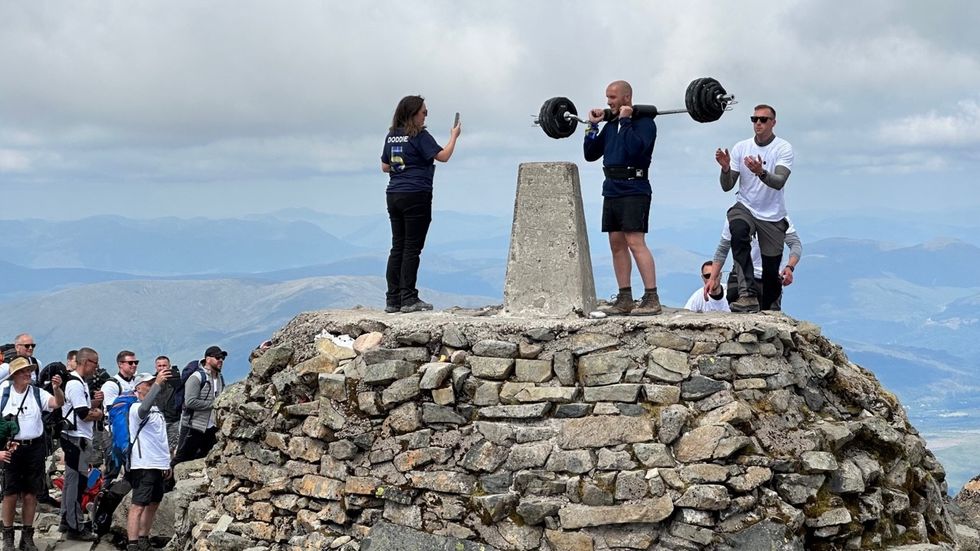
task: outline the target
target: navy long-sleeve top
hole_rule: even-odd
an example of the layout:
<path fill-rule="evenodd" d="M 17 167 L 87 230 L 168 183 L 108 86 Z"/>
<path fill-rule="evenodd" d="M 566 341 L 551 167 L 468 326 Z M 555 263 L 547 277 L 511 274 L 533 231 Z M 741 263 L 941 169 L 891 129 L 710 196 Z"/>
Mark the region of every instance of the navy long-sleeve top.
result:
<path fill-rule="evenodd" d="M 653 118 L 643 117 L 609 121 L 597 134 L 594 130 L 586 134 L 584 145 L 584 154 L 586 161 L 593 162 L 603 157 L 603 166 L 615 167 L 649 168 L 656 139 L 656 125 Z M 629 180 L 606 178 L 603 183 L 602 196 L 607 197 L 619 197 L 633 195 L 652 195 L 652 190 L 649 178 Z"/>

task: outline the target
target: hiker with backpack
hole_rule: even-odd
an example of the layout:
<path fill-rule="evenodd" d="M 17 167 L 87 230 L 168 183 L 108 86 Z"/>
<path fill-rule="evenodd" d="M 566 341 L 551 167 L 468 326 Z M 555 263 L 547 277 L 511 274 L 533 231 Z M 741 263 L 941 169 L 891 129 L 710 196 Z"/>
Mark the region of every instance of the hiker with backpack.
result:
<path fill-rule="evenodd" d="M 168 373 L 167 383 L 160 392 L 156 400 L 163 414 L 166 424 L 169 448 L 172 456 L 176 451 L 179 441 L 179 434 L 181 411 L 178 406 L 183 403 L 183 387 L 180 372 L 176 366 L 172 366 L 170 359 L 166 356 L 158 356 L 155 361 L 156 374 L 163 372 Z M 178 392 L 181 404 L 178 404 Z"/>
<path fill-rule="evenodd" d="M 168 386 L 169 371 L 159 371 L 155 376 L 148 373 L 139 374 L 135 377 L 137 402 L 128 407 L 128 439 L 130 443 L 127 455 L 128 463 L 126 469 L 132 488 L 132 505 L 129 511 L 127 523 L 128 540 L 127 551 L 150 549 L 149 536 L 157 509 L 164 495 L 164 480 L 172 476 L 166 426 L 163 413 L 155 403 L 158 395 Z"/>
<path fill-rule="evenodd" d="M 37 503 L 37 494 L 46 490 L 44 463 L 46 449 L 43 433 L 42 412 L 55 410 L 65 404 L 65 396 L 62 391 L 62 381 L 60 376 L 54 376 L 51 381 L 52 394 L 32 384 L 33 365 L 27 358 L 17 357 L 9 363 L 11 384 L 4 388 L 0 397 L 0 416 L 8 420 L 15 420 L 18 426 L 17 432 L 0 453 L 0 461 L 4 464 L 2 475 L 3 500 L 2 504 L 3 536 L 3 551 L 15 551 L 14 519 L 18 500 L 22 502 L 22 533 L 19 549 L 25 551 L 37 551 L 33 538 L 34 531 L 33 524 Z"/>
<path fill-rule="evenodd" d="M 214 401 L 224 388 L 225 384 L 221 372 L 227 353 L 216 346 L 211 346 L 206 350 L 204 359 L 190 362 L 181 372 L 181 377 L 184 381 L 182 400 L 182 413 L 178 448 L 173 461 L 174 465 L 182 462 L 205 457 L 217 441 L 217 430 L 215 414 L 213 408 Z"/>
<path fill-rule="evenodd" d="M 92 448 L 93 424 L 104 417 L 102 406 L 102 392 L 93 392 L 91 397 L 85 379 L 94 375 L 99 367 L 99 355 L 93 348 L 82 347 L 76 357 L 77 367 L 64 384 L 65 403 L 62 409 L 65 426 L 60 438 L 60 443 L 64 453 L 65 470 L 63 491 L 61 503 L 61 522 L 59 528 L 66 533 L 66 539 L 78 541 L 94 541 L 98 538 L 89 530 L 85 530 L 81 500 L 86 488 Z"/>

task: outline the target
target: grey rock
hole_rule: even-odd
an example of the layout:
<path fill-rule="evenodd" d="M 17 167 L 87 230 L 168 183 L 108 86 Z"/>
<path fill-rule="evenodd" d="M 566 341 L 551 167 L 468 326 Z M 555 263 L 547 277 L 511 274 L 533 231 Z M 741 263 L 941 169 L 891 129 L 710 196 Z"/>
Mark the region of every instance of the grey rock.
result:
<path fill-rule="evenodd" d="M 366 365 L 363 382 L 370 384 L 386 384 L 409 376 L 415 373 L 416 369 L 416 364 L 411 362 L 400 360 L 386 360 L 378 363 Z M 381 349 L 371 349 L 374 350 L 383 350 Z"/>
<path fill-rule="evenodd" d="M 620 382 L 624 373 L 635 366 L 635 362 L 627 356 L 619 352 L 612 352 L 608 353 L 594 354 L 578 358 L 578 376 L 582 385 L 587 386 L 594 386 L 612 384 Z"/>
<path fill-rule="evenodd" d="M 442 386 L 452 372 L 455 366 L 451 363 L 439 362 L 434 362 L 422 365 L 423 375 L 419 384 L 419 388 L 430 390 L 438 388 Z"/>
<path fill-rule="evenodd" d="M 592 506 L 606 506 L 615 504 L 615 498 L 609 484 L 604 482 L 600 487 L 599 482 L 594 482 L 588 480 L 582 483 L 580 504 Z M 614 477 L 616 473 L 607 473 Z"/>
<path fill-rule="evenodd" d="M 725 482 L 728 478 L 730 474 L 730 469 L 728 466 L 706 463 L 699 463 L 682 466 L 679 470 L 680 477 L 687 483 L 700 484 L 717 484 Z"/>
<path fill-rule="evenodd" d="M 368 533 L 368 537 L 361 542 L 360 551 L 497 551 L 496 548 L 480 543 L 458 539 L 438 536 L 386 522 L 378 522 L 373 525 Z"/>
<path fill-rule="evenodd" d="M 384 505 L 383 518 L 395 524 L 412 528 L 418 530 L 422 530 L 422 517 L 421 508 L 415 505 L 403 504 L 391 501 L 386 501 Z"/>
<path fill-rule="evenodd" d="M 510 450 L 505 466 L 506 469 L 512 471 L 537 468 L 544 466 L 552 450 L 552 446 L 551 442 L 537 442 L 539 443 L 522 444 L 514 445 Z"/>
<path fill-rule="evenodd" d="M 294 354 L 294 350 L 291 346 L 282 345 L 267 349 L 263 354 L 251 362 L 250 376 L 255 378 L 258 382 L 268 380 L 268 377 L 284 369 L 290 362 Z"/>
<path fill-rule="evenodd" d="M 569 403 L 576 399 L 579 393 L 579 387 L 532 386 L 529 382 L 514 393 L 513 398 L 522 403 L 535 402 Z"/>
<path fill-rule="evenodd" d="M 731 357 L 727 357 L 708 355 L 698 357 L 698 370 L 703 376 L 726 380 L 731 380 L 733 376 Z"/>
<path fill-rule="evenodd" d="M 499 396 L 503 383 L 497 382 L 479 382 L 476 387 L 476 390 L 471 403 L 477 406 L 491 406 L 499 404 L 500 399 Z"/>
<path fill-rule="evenodd" d="M 595 468 L 595 460 L 592 454 L 589 450 L 555 450 L 549 455 L 545 468 L 546 470 L 554 472 L 568 472 L 579 474 L 588 472 Z"/>
<path fill-rule="evenodd" d="M 479 341 L 473 345 L 472 350 L 473 354 L 480 356 L 500 358 L 517 358 L 518 354 L 518 345 L 512 342 L 487 339 Z"/>
<path fill-rule="evenodd" d="M 783 523 L 770 520 L 762 520 L 761 522 L 755 523 L 736 533 L 723 536 L 726 544 L 718 548 L 724 551 L 756 550 L 761 551 L 804 551 L 803 541 L 793 533 L 792 529 Z"/>
<path fill-rule="evenodd" d="M 417 397 L 421 394 L 419 385 L 421 377 L 417 375 L 413 375 L 396 381 L 387 388 L 382 391 L 381 400 L 383 406 L 387 407 L 413 399 Z"/>
<path fill-rule="evenodd" d="M 425 472 L 410 472 L 408 476 L 411 486 L 416 488 L 430 490 L 443 493 L 462 494 L 472 494 L 477 484 L 476 478 L 471 475 L 453 471 L 427 471 Z"/>
<path fill-rule="evenodd" d="M 461 328 L 454 324 L 450 325 L 446 326 L 442 336 L 442 343 L 447 346 L 458 349 L 466 348 L 470 345 Z"/>
<path fill-rule="evenodd" d="M 728 508 L 731 502 L 730 496 L 726 487 L 721 485 L 707 484 L 691 485 L 675 503 L 675 506 L 694 509 L 718 511 Z"/>
<path fill-rule="evenodd" d="M 534 498 L 522 499 L 516 508 L 516 512 L 528 525 L 535 525 L 544 522 L 546 517 L 557 515 L 560 506 L 560 502 L 549 500 Z"/>
<path fill-rule="evenodd" d="M 815 518 L 806 518 L 806 526 L 813 528 L 820 528 L 837 525 L 842 525 L 850 523 L 852 519 L 851 515 L 847 508 L 841 507 L 827 510 Z"/>
<path fill-rule="evenodd" d="M 656 404 L 663 405 L 669 405 L 678 403 L 680 399 L 680 388 L 672 385 L 644 384 L 644 392 L 646 401 Z"/>
<path fill-rule="evenodd" d="M 673 522 L 670 526 L 670 535 L 705 546 L 711 543 L 714 538 L 714 531 L 701 527 L 681 522 Z"/>
<path fill-rule="evenodd" d="M 421 427 L 421 416 L 418 406 L 413 402 L 409 402 L 399 406 L 392 411 L 384 422 L 384 425 L 388 427 L 394 432 L 400 434 L 416 431 Z"/>
<path fill-rule="evenodd" d="M 516 361 L 515 377 L 517 381 L 530 382 L 543 382 L 552 378 L 552 366 L 550 360 L 518 359 Z"/>
<path fill-rule="evenodd" d="M 355 456 L 359 451 L 356 445 L 352 441 L 345 439 L 329 443 L 327 448 L 330 456 L 338 460 L 346 460 Z M 296 447 L 305 447 L 309 442 L 301 443 Z M 315 459 L 318 460 L 323 453 L 317 453 Z M 298 440 L 295 438 L 290 440 L 290 446 L 293 447 L 293 441 Z"/>
<path fill-rule="evenodd" d="M 512 424 L 504 423 L 478 422 L 476 425 L 477 429 L 488 441 L 502 445 L 507 443 L 514 438 L 515 428 Z"/>
<path fill-rule="evenodd" d="M 823 484 L 825 480 L 825 476 L 821 474 L 810 475 L 788 474 L 780 474 L 775 476 L 775 487 L 780 497 L 790 504 L 797 505 L 805 503 L 808 499 L 816 496 L 819 489 Z"/>
<path fill-rule="evenodd" d="M 702 376 L 694 376 L 689 379 L 681 383 L 681 397 L 687 400 L 699 400 L 720 391 L 730 387 L 730 385 L 724 382 Z"/>
<path fill-rule="evenodd" d="M 526 419 L 541 418 L 549 411 L 551 403 L 533 403 L 535 404 L 491 406 L 483 408 L 479 410 L 479 416 L 484 419 Z"/>
<path fill-rule="evenodd" d="M 754 466 L 748 466 L 744 473 L 730 478 L 727 483 L 729 487 L 738 492 L 746 493 L 751 491 L 772 479 L 772 472 L 768 467 Z"/>
<path fill-rule="evenodd" d="M 369 365 L 391 361 L 405 361 L 413 364 L 413 366 L 428 361 L 430 357 L 429 351 L 423 347 L 384 348 L 377 347 L 366 350 L 362 356 L 365 362 Z"/>
<path fill-rule="evenodd" d="M 473 375 L 484 379 L 499 380 L 507 379 L 512 373 L 514 366 L 514 360 L 510 358 L 468 356 L 466 359 L 467 364 L 472 370 Z"/>
<path fill-rule="evenodd" d="M 492 494 L 509 493 L 513 481 L 513 476 L 511 472 L 503 470 L 498 471 L 480 476 L 479 480 L 479 484 L 484 493 Z"/>
<path fill-rule="evenodd" d="M 635 417 L 644 416 L 648 413 L 642 405 L 639 404 L 618 402 L 613 404 L 621 415 Z"/>
<path fill-rule="evenodd" d="M 754 355 L 737 358 L 734 362 L 734 370 L 736 375 L 740 377 L 765 377 L 779 373 L 784 370 L 788 369 L 788 366 L 783 362 L 777 360 Z"/>
<path fill-rule="evenodd" d="M 586 417 L 579 419 L 569 419 L 562 422 L 559 438 L 559 446 L 565 449 L 604 447 L 627 443 L 646 442 L 653 440 L 652 425 L 648 419 L 633 417 Z"/>
<path fill-rule="evenodd" d="M 668 444 L 672 443 L 676 440 L 692 418 L 692 414 L 688 408 L 679 404 L 675 404 L 663 408 L 660 413 L 660 427 L 658 435 L 659 440 L 664 444 Z"/>
<path fill-rule="evenodd" d="M 477 512 L 486 523 L 499 522 L 515 511 L 519 501 L 519 496 L 515 493 L 505 493 L 501 494 L 497 494 L 478 496 L 472 497 L 472 502 Z"/>
<path fill-rule="evenodd" d="M 647 375 L 652 378 L 660 381 L 673 382 L 680 382 L 687 378 L 691 373 L 687 354 L 666 348 L 654 348 L 649 354 L 647 366 Z"/>
<path fill-rule="evenodd" d="M 802 453 L 801 460 L 801 465 L 805 473 L 819 473 L 836 471 L 838 468 L 838 463 L 834 455 L 828 452 L 818 451 L 810 451 Z"/>
<path fill-rule="evenodd" d="M 517 443 L 539 442 L 540 441 L 553 439 L 558 433 L 557 428 L 551 425 L 537 426 L 527 426 L 521 425 L 515 427 L 515 431 L 514 438 Z"/>
<path fill-rule="evenodd" d="M 488 441 L 482 441 L 469 449 L 460 463 L 460 465 L 469 470 L 476 471 L 491 472 L 495 470 L 507 459 L 508 451 L 506 447 L 500 446 Z"/>
<path fill-rule="evenodd" d="M 318 375 L 318 382 L 319 396 L 337 401 L 346 401 L 347 397 L 346 376 L 342 374 L 334 374 L 322 373 Z"/>
<path fill-rule="evenodd" d="M 589 402 L 607 401 L 610 402 L 636 402 L 642 387 L 638 384 L 613 384 L 611 385 L 585 388 L 583 397 L 584 401 Z"/>
<path fill-rule="evenodd" d="M 670 449 L 667 445 L 660 443 L 638 443 L 633 445 L 633 450 L 636 457 L 645 467 L 652 468 L 670 468 L 675 466 L 676 462 L 671 454 Z"/>
<path fill-rule="evenodd" d="M 603 349 L 615 347 L 619 345 L 619 339 L 615 336 L 604 333 L 586 333 L 580 332 L 570 336 L 569 343 L 571 351 L 575 356 L 580 356 Z"/>
<path fill-rule="evenodd" d="M 447 406 L 455 403 L 455 394 L 453 389 L 450 385 L 446 387 L 432 390 L 432 398 L 434 403 L 443 406 Z"/>
<path fill-rule="evenodd" d="M 637 465 L 630 455 L 628 451 L 615 451 L 605 448 L 598 449 L 596 468 L 599 470 L 614 470 L 618 471 L 635 469 Z"/>
<path fill-rule="evenodd" d="M 865 490 L 865 484 L 863 474 L 860 468 L 851 459 L 846 459 L 840 463 L 839 468 L 831 474 L 829 484 L 830 490 L 838 494 L 851 493 L 863 493 Z"/>
<path fill-rule="evenodd" d="M 555 353 L 552 361 L 554 373 L 562 385 L 574 385 L 577 379 L 573 355 L 570 351 L 564 350 Z"/>
<path fill-rule="evenodd" d="M 563 507 L 558 511 L 562 529 L 570 530 L 588 527 L 615 524 L 644 523 L 655 523 L 663 520 L 670 516 L 674 508 L 669 497 L 665 496 L 658 498 L 645 500 L 613 506 L 593 507 L 582 505 L 570 504 Z"/>
<path fill-rule="evenodd" d="M 553 341 L 556 337 L 554 331 L 546 327 L 536 327 L 528 329 L 524 334 L 529 338 L 536 341 L 547 342 Z"/>
<path fill-rule="evenodd" d="M 713 409 L 699 419 L 698 426 L 728 424 L 736 427 L 749 424 L 754 417 L 752 408 L 747 405 L 743 402 L 738 400 L 723 405 Z"/>
<path fill-rule="evenodd" d="M 422 422 L 426 424 L 437 424 L 442 423 L 459 425 L 464 424 L 468 421 L 452 408 L 429 403 L 422 403 Z"/>
<path fill-rule="evenodd" d="M 616 500 L 638 500 L 646 497 L 649 490 L 645 476 L 645 471 L 628 471 L 624 470 L 619 472 L 616 477 L 615 493 L 614 496 Z"/>
<path fill-rule="evenodd" d="M 724 459 L 751 443 L 749 439 L 729 425 L 713 425 L 715 426 L 698 427 L 684 434 L 674 446 L 675 456 L 680 462 L 700 462 L 715 459 Z"/>
<path fill-rule="evenodd" d="M 593 409 L 593 404 L 571 403 L 568 404 L 559 404 L 556 408 L 554 415 L 555 418 L 580 418 L 589 415 Z"/>
<path fill-rule="evenodd" d="M 688 337 L 680 335 L 674 332 L 649 332 L 646 336 L 646 342 L 653 346 L 663 348 L 668 348 L 684 352 L 691 351 L 695 341 Z"/>

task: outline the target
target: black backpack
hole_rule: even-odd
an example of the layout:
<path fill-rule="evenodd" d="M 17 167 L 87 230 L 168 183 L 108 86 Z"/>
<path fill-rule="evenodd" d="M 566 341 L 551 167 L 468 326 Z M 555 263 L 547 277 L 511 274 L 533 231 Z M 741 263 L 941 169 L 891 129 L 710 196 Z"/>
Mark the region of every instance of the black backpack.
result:
<path fill-rule="evenodd" d="M 64 426 L 63 419 L 62 410 L 60 407 L 50 412 L 44 412 L 42 409 L 42 420 L 44 428 L 44 436 L 46 441 L 48 453 L 53 452 L 55 442 L 57 442 Z M 56 375 L 61 376 L 63 391 L 69 379 L 70 374 L 66 366 L 61 362 L 53 362 L 46 365 L 39 373 L 38 378 L 37 385 L 53 395 L 53 389 L 51 383 L 51 379 Z"/>

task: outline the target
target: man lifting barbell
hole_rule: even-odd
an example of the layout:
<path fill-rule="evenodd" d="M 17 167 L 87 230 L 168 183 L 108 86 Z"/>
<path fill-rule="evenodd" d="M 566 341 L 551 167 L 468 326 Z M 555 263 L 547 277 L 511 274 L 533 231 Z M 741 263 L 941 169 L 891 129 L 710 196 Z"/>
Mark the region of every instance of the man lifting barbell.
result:
<path fill-rule="evenodd" d="M 620 80 L 609 84 L 606 90 L 607 103 L 615 118 L 599 129 L 599 123 L 605 119 L 605 110 L 599 107 L 589 112 L 589 127 L 584 140 L 584 157 L 590 162 L 603 158 L 604 179 L 602 192 L 603 199 L 602 232 L 607 233 L 612 254 L 614 271 L 619 289 L 613 304 L 603 310 L 606 314 L 621 315 L 656 315 L 662 312 L 657 289 L 654 257 L 644 241 L 647 232 L 652 190 L 648 174 L 656 137 L 656 125 L 652 117 L 633 118 L 632 89 L 628 82 Z M 634 303 L 631 286 L 632 261 L 635 261 L 644 285 L 644 293 L 639 304 Z"/>

